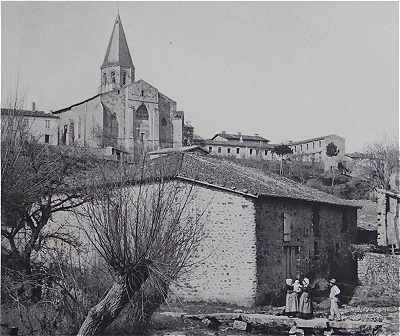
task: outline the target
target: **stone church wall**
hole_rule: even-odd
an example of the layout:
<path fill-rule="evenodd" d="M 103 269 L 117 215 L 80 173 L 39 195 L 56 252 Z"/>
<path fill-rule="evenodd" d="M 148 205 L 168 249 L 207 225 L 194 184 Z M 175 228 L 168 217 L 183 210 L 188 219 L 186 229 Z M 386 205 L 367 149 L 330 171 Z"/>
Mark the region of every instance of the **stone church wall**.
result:
<path fill-rule="evenodd" d="M 100 147 L 102 142 L 101 133 L 103 125 L 103 110 L 100 97 L 96 97 L 89 100 L 58 114 L 60 118 L 59 127 L 59 143 L 67 145 L 77 144 L 78 145 L 92 147 Z"/>

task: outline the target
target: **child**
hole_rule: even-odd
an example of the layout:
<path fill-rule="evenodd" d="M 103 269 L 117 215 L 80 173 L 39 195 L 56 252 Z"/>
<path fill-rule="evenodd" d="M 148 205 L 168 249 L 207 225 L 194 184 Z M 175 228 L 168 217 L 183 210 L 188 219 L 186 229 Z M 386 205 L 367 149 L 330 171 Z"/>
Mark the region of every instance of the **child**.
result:
<path fill-rule="evenodd" d="M 334 320 L 336 317 L 340 322 L 341 318 L 341 315 L 339 311 L 338 304 L 338 295 L 340 294 L 340 290 L 338 286 L 336 284 L 336 279 L 332 279 L 329 281 L 330 287 L 331 285 L 330 293 L 329 297 L 331 302 L 329 320 Z"/>
<path fill-rule="evenodd" d="M 309 319 L 312 318 L 313 313 L 312 300 L 311 293 L 310 282 L 308 278 L 304 278 L 303 281 L 303 291 L 300 298 L 299 307 L 300 314 L 301 318 L 305 319 Z"/>
<path fill-rule="evenodd" d="M 297 294 L 298 293 L 294 292 L 292 279 L 286 279 L 286 302 L 285 311 L 286 315 L 290 317 L 294 317 L 297 314 L 298 310 L 298 305 Z"/>

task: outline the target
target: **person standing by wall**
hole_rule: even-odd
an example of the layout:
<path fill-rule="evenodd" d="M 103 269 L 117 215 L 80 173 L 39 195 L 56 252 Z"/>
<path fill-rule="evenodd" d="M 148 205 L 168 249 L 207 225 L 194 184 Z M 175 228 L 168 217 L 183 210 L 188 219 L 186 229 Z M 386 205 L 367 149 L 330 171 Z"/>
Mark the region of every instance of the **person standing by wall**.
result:
<path fill-rule="evenodd" d="M 331 288 L 329 297 L 331 302 L 329 320 L 341 320 L 341 316 L 338 305 L 338 300 L 339 302 L 338 296 L 341 292 L 339 288 L 336 284 L 336 279 L 332 279 L 328 282 Z"/>
<path fill-rule="evenodd" d="M 285 314 L 290 317 L 295 317 L 298 311 L 298 303 L 297 294 L 294 290 L 293 287 L 293 283 L 292 279 L 286 279 L 286 299 Z"/>
<path fill-rule="evenodd" d="M 299 305 L 300 317 L 304 319 L 308 319 L 312 318 L 313 313 L 312 300 L 310 281 L 308 278 L 304 278 L 303 281 L 302 293 L 300 297 Z"/>

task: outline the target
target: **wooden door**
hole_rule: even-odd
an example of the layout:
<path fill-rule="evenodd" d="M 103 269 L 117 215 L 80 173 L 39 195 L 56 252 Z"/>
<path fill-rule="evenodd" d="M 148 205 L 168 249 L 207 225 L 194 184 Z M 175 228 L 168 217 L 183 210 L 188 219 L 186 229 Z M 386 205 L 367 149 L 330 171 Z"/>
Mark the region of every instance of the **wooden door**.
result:
<path fill-rule="evenodd" d="M 292 279 L 297 277 L 298 273 L 298 265 L 299 247 L 297 246 L 284 246 L 284 263 L 283 261 L 285 278 L 290 278 Z"/>

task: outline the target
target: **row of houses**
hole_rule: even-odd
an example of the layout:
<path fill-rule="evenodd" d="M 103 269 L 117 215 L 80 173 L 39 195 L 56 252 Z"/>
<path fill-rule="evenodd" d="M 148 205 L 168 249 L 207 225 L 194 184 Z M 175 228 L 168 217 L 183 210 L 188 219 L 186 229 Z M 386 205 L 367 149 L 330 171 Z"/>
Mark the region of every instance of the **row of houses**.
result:
<path fill-rule="evenodd" d="M 211 139 L 205 140 L 201 140 L 193 139 L 187 142 L 200 145 L 206 150 L 213 155 L 224 157 L 232 157 L 240 159 L 269 160 L 273 160 L 278 159 L 278 155 L 273 151 L 277 144 L 271 144 L 269 140 L 257 134 L 253 135 L 247 135 L 240 133 L 234 134 L 223 131 L 214 135 Z M 292 151 L 292 154 L 288 156 L 293 160 L 314 163 L 321 163 L 325 170 L 329 170 L 331 166 L 337 167 L 338 162 L 342 161 L 345 155 L 345 138 L 333 134 L 299 141 L 289 141 L 285 143 Z M 327 146 L 332 142 L 338 150 L 338 154 L 334 158 L 327 156 Z"/>

